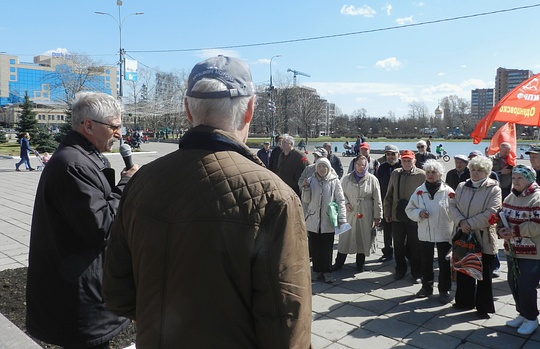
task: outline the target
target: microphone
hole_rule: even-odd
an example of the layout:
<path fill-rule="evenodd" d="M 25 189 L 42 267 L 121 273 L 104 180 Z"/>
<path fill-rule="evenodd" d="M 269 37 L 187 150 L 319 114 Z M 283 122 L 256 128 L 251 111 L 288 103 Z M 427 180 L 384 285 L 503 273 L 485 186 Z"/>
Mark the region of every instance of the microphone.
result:
<path fill-rule="evenodd" d="M 126 170 L 129 170 L 133 165 L 133 164 L 131 156 L 131 148 L 130 146 L 126 144 L 122 144 L 121 146 L 120 144 L 120 153 L 125 163 Z"/>

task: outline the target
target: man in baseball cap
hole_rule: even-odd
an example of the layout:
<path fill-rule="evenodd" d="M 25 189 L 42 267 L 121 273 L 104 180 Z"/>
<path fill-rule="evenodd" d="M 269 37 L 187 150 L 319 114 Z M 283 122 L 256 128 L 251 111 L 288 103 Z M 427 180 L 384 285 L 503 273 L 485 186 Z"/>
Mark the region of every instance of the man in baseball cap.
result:
<path fill-rule="evenodd" d="M 122 197 L 126 205 L 120 208 L 107 253 L 104 281 L 104 293 L 107 306 L 114 312 L 137 320 L 138 333 L 137 346 L 149 348 L 197 347 L 204 348 L 241 348 L 309 348 L 311 344 L 312 300 L 310 271 L 306 227 L 300 200 L 296 193 L 274 173 L 264 168 L 262 163 L 245 144 L 253 116 L 255 99 L 249 66 L 238 58 L 217 56 L 196 64 L 189 77 L 185 103 L 186 113 L 193 126 L 179 142 L 179 149 L 141 168 Z M 201 250 L 192 246 L 205 247 L 204 263 L 199 263 Z M 208 288 L 208 275 L 212 275 L 212 286 Z M 156 234 L 147 229 L 153 225 Z M 140 212 L 131 207 L 141 207 Z"/>
<path fill-rule="evenodd" d="M 469 170 L 467 166 L 469 161 L 468 157 L 462 154 L 454 155 L 455 168 L 449 171 L 446 176 L 446 182 L 451 188 L 455 190 L 460 182 L 463 182 L 470 178 L 470 174 Z"/>
<path fill-rule="evenodd" d="M 388 189 L 384 201 L 384 219 L 388 222 L 392 222 L 392 227 L 394 254 L 396 264 L 394 278 L 398 280 L 404 277 L 408 269 L 407 260 L 409 261 L 412 278 L 414 283 L 421 283 L 422 270 L 421 272 L 418 232 L 417 224 L 408 218 L 405 212 L 405 208 L 408 203 L 411 196 L 417 187 L 424 183 L 426 176 L 423 170 L 415 166 L 416 161 L 414 152 L 410 150 L 404 150 L 401 154 L 401 162 L 402 168 L 394 170 L 391 175 Z"/>
<path fill-rule="evenodd" d="M 389 144 L 384 147 L 384 156 L 379 159 L 381 163 L 375 174 L 379 181 L 381 193 L 383 200 L 387 192 L 391 175 L 394 170 L 401 167 L 401 162 L 399 159 L 399 149 L 395 145 Z M 381 251 L 383 255 L 379 258 L 378 262 L 384 262 L 392 260 L 394 255 L 392 236 L 392 223 L 383 219 L 381 223 L 383 231 L 383 240 L 384 246 Z"/>
<path fill-rule="evenodd" d="M 530 163 L 532 167 L 536 172 L 536 182 L 540 184 L 540 147 L 536 146 L 532 147 L 530 147 L 532 148 L 524 153 L 529 156 Z"/>

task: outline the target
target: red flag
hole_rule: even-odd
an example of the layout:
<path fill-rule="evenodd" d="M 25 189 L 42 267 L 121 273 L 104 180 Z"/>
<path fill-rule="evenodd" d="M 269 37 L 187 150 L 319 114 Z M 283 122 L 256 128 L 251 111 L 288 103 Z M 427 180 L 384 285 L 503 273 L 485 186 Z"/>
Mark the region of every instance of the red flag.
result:
<path fill-rule="evenodd" d="M 492 138 L 490 144 L 487 154 L 490 155 L 494 155 L 499 151 L 501 143 L 506 142 L 510 144 L 511 148 L 510 153 L 507 158 L 506 161 L 509 165 L 514 166 L 516 165 L 516 152 L 517 144 L 515 123 L 507 123 L 498 129 Z"/>
<path fill-rule="evenodd" d="M 485 117 L 478 122 L 474 130 L 471 134 L 474 144 L 478 144 L 485 137 L 491 125 L 494 121 L 507 122 L 523 125 L 536 126 L 540 126 L 540 74 L 537 74 L 522 83 L 503 97 Z"/>

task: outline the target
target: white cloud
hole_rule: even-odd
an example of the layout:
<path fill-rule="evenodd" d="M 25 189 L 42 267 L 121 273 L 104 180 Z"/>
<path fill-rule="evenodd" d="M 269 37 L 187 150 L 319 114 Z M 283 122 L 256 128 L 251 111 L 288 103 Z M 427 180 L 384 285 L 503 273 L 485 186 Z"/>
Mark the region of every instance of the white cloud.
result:
<path fill-rule="evenodd" d="M 447 74 L 443 72 L 440 72 L 436 75 L 440 76 L 444 76 Z"/>
<path fill-rule="evenodd" d="M 396 23 L 400 25 L 402 25 L 414 23 L 412 16 L 407 17 L 401 18 L 396 19 Z"/>
<path fill-rule="evenodd" d="M 425 94 L 435 94 L 439 93 L 454 94 L 458 94 L 462 92 L 463 91 L 462 86 L 454 84 L 444 83 L 435 86 L 431 86 L 424 88 L 421 92 Z"/>
<path fill-rule="evenodd" d="M 467 66 L 468 65 L 465 64 L 461 65 L 461 68 L 467 68 Z"/>
<path fill-rule="evenodd" d="M 424 2 L 413 2 L 414 5 L 418 7 L 422 7 L 424 6 Z"/>
<path fill-rule="evenodd" d="M 396 70 L 400 68 L 402 64 L 402 63 L 398 61 L 396 57 L 391 57 L 384 60 L 378 61 L 375 64 L 375 66 L 381 68 L 389 70 Z"/>
<path fill-rule="evenodd" d="M 488 85 L 489 84 L 484 81 L 479 79 L 470 79 L 463 81 L 460 85 L 465 88 L 470 89 L 483 88 L 487 88 Z"/>
<path fill-rule="evenodd" d="M 393 9 L 392 5 L 389 4 L 385 6 L 381 9 L 386 12 L 386 13 L 389 17 L 391 14 L 392 9 Z"/>
<path fill-rule="evenodd" d="M 373 17 L 376 13 L 376 11 L 369 6 L 367 5 L 363 5 L 362 7 L 358 7 L 358 8 L 353 5 L 344 5 L 341 9 L 341 14 L 355 16 L 360 15 L 366 17 Z"/>
<path fill-rule="evenodd" d="M 202 59 L 205 59 L 221 55 L 232 57 L 240 58 L 240 54 L 236 51 L 232 50 L 214 49 L 204 49 L 206 50 L 201 50 L 200 53 L 197 53 L 196 56 Z"/>
<path fill-rule="evenodd" d="M 43 52 L 42 55 L 47 56 L 52 56 L 52 53 L 59 53 L 68 54 L 69 52 L 70 51 L 66 48 L 58 48 L 50 50 Z"/>

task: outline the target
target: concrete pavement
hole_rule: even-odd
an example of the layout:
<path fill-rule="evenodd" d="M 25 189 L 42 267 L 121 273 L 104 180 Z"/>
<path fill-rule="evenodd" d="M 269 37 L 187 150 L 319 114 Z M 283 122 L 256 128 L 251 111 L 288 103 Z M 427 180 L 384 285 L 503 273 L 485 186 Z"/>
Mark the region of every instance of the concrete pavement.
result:
<path fill-rule="evenodd" d="M 450 304 L 439 305 L 436 289 L 435 295 L 426 299 L 418 299 L 414 296 L 421 286 L 413 284 L 410 275 L 399 281 L 393 279 L 394 262 L 379 263 L 382 234 L 377 237 L 377 251 L 366 259 L 367 272 L 356 273 L 354 256 L 350 255 L 343 270 L 332 274 L 338 280 L 333 284 L 313 282 L 313 314 L 312 337 L 313 348 L 343 349 L 348 348 L 432 348 L 445 349 L 516 348 L 527 349 L 540 348 L 540 329 L 530 336 L 518 335 L 515 329 L 504 326 L 506 321 L 516 316 L 514 304 L 506 280 L 506 262 L 502 251 L 501 277 L 493 280 L 496 311 L 489 320 L 478 319 L 474 311 L 455 311 Z M 15 172 L 15 159 L 0 158 L 0 270 L 27 266 L 30 225 L 35 192 L 41 171 Z M 142 153 L 134 153 L 134 162 L 143 165 L 178 148 L 176 144 L 160 143 L 142 144 Z M 113 167 L 119 171 L 123 166 L 122 158 L 117 154 L 110 154 L 109 158 Z M 0 321 L 0 337 L 9 332 L 4 322 Z M 347 167 L 352 158 L 342 158 L 343 166 Z M 31 157 L 32 166 L 38 166 L 36 159 Z M 451 163 L 444 163 L 447 170 L 453 167 Z M 19 346 L 8 346 L 13 349 Z"/>

